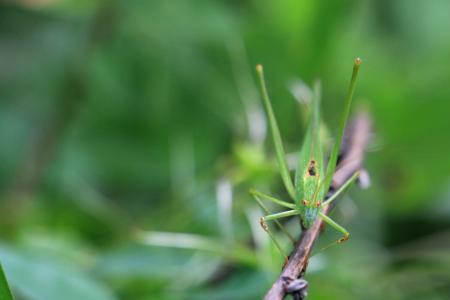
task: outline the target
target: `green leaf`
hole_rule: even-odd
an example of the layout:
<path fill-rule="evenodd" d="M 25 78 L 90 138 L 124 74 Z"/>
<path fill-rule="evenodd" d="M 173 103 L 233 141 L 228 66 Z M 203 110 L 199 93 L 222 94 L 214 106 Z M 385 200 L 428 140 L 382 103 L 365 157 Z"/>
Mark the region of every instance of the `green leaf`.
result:
<path fill-rule="evenodd" d="M 120 282 L 124 285 L 132 284 L 138 280 L 145 282 L 146 286 L 153 299 L 160 299 L 152 294 L 160 289 L 163 289 L 172 283 L 175 277 L 178 286 L 183 286 L 183 289 L 189 286 L 196 287 L 205 282 L 223 265 L 224 261 L 221 257 L 205 252 L 182 249 L 155 247 L 149 247 L 145 245 L 129 244 L 107 252 L 103 254 L 95 268 L 95 272 L 113 282 Z"/>
<path fill-rule="evenodd" d="M 277 123 L 270 100 L 268 94 L 262 65 L 257 65 L 256 69 L 260 82 L 261 91 L 264 104 L 268 118 L 271 131 L 276 154 L 277 160 L 279 167 L 281 176 L 286 189 L 292 199 L 295 201 L 295 191 L 289 171 L 288 166 L 286 161 L 286 157 L 281 137 Z"/>
<path fill-rule="evenodd" d="M 327 168 L 324 187 L 324 191 L 328 191 L 332 181 L 333 174 L 335 170 L 338 156 L 340 149 L 342 139 L 347 120 L 349 116 L 352 102 L 353 95 L 355 90 L 357 76 L 361 63 L 361 58 L 356 58 L 354 62 L 353 70 L 351 79 L 346 99 L 344 105 L 344 110 L 340 122 L 337 135 L 330 157 Z"/>
<path fill-rule="evenodd" d="M 0 256 L 8 272 L 9 282 L 24 299 L 31 300 L 77 300 L 81 299 L 86 300 L 113 300 L 118 299 L 106 287 L 97 280 L 72 264 L 62 262 L 58 257 L 50 256 L 34 249 L 31 251 L 23 249 L 11 248 L 1 244 L 0 249 Z"/>
<path fill-rule="evenodd" d="M 13 298 L 5 275 L 1 263 L 0 266 L 0 299 L 3 300 L 13 300 Z"/>

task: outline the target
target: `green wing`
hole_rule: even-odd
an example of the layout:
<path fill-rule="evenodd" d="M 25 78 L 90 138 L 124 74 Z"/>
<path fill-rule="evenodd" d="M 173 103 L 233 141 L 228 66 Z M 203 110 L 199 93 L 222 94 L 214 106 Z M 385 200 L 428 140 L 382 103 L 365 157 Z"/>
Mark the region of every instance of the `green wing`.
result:
<path fill-rule="evenodd" d="M 320 109 L 321 87 L 318 81 L 314 84 L 310 117 L 307 131 L 305 137 L 299 156 L 299 160 L 295 178 L 296 200 L 299 201 L 304 200 L 305 192 L 309 194 L 310 191 L 305 191 L 305 176 L 312 161 L 314 161 L 315 169 L 314 171 L 318 173 L 318 178 L 323 178 L 323 174 L 324 170 L 323 163 L 322 145 L 320 135 L 320 125 L 321 121 L 320 116 Z"/>

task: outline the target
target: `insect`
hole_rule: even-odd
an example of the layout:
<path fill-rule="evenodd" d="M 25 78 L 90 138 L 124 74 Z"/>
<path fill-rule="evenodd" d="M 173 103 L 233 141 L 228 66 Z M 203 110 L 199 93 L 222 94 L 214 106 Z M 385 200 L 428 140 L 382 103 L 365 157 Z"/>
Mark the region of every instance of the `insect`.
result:
<path fill-rule="evenodd" d="M 350 111 L 358 73 L 361 63 L 360 58 L 355 58 L 352 75 L 337 133 L 337 136 L 331 151 L 327 166 L 325 166 L 322 148 L 324 144 L 320 134 L 321 121 L 320 116 L 320 83 L 314 83 L 309 120 L 307 130 L 299 156 L 298 164 L 293 182 L 288 168 L 281 137 L 268 94 L 262 65 L 257 65 L 256 69 L 260 84 L 262 97 L 268 120 L 277 160 L 282 180 L 292 202 L 284 201 L 255 190 L 249 191 L 264 210 L 269 213 L 263 201 L 271 201 L 290 210 L 267 215 L 261 218 L 260 222 L 263 228 L 267 231 L 281 253 L 281 248 L 269 230 L 266 221 L 273 221 L 294 241 L 278 220 L 282 218 L 298 215 L 304 228 L 310 228 L 317 218 L 321 218 L 328 224 L 344 235 L 335 243 L 341 243 L 349 239 L 350 234 L 347 230 L 321 211 L 322 209 L 333 201 L 349 187 L 359 177 L 359 172 L 355 172 L 330 198 L 324 200 L 332 182 L 332 178 L 335 170 L 345 127 Z"/>

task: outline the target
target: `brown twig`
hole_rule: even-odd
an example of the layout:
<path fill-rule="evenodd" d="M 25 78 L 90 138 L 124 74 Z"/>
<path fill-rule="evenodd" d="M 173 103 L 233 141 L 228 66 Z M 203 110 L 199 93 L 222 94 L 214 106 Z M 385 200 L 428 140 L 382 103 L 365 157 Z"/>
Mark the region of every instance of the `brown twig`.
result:
<path fill-rule="evenodd" d="M 329 197 L 351 177 L 354 173 L 362 168 L 362 164 L 367 146 L 371 133 L 371 121 L 368 113 L 364 111 L 360 111 L 346 129 L 343 141 L 341 153 L 337 168 L 333 176 L 333 181 L 327 196 Z M 321 228 L 324 224 L 322 219 L 318 218 L 311 228 L 307 230 L 303 230 L 287 262 L 280 275 L 265 296 L 264 300 L 276 300 L 283 299 L 289 291 L 288 285 L 292 282 L 302 277 L 306 270 L 309 256 L 313 247 L 315 241 L 320 234 Z M 324 214 L 328 214 L 332 208 L 331 204 L 322 209 Z M 302 298 L 297 294 L 295 298 Z"/>

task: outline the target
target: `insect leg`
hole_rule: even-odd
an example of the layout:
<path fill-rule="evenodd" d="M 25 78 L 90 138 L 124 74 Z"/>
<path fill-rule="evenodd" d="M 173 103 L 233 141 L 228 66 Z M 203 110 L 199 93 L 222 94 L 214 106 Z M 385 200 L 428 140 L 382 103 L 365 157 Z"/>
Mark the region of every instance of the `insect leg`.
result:
<path fill-rule="evenodd" d="M 274 220 L 276 223 L 282 225 L 278 222 L 277 218 L 278 219 L 291 216 L 300 214 L 301 213 L 297 210 L 288 210 L 290 211 L 285 211 L 280 213 L 270 214 L 260 218 L 260 224 L 265 231 L 269 234 L 269 236 L 272 240 L 279 251 L 284 257 L 286 263 L 288 260 L 288 256 L 284 255 L 280 245 L 279 244 L 269 229 L 268 224 L 267 226 L 266 221 Z M 291 237 L 293 236 L 288 235 L 293 243 L 295 243 L 295 240 Z M 284 228 L 284 233 L 288 234 L 286 230 Z"/>
<path fill-rule="evenodd" d="M 270 196 L 256 190 L 253 189 L 249 191 L 251 195 L 255 197 L 259 197 L 260 199 L 270 201 L 281 206 L 292 209 L 295 209 L 295 204 L 286 202 L 278 199 L 274 197 Z"/>
<path fill-rule="evenodd" d="M 282 218 L 297 215 L 301 214 L 300 213 L 300 211 L 295 209 L 291 210 L 285 211 L 284 212 L 276 213 L 269 215 L 268 215 L 264 217 L 266 221 L 279 219 Z"/>
<path fill-rule="evenodd" d="M 275 199 L 275 198 L 268 196 L 266 196 L 270 198 L 259 197 L 264 194 L 255 191 L 250 193 L 252 194 L 252 195 L 259 205 L 270 217 L 271 213 L 261 200 L 262 199 Z M 292 242 L 295 243 L 295 239 L 292 236 L 287 230 L 278 220 L 274 219 L 274 221 L 283 233 L 285 233 Z M 262 225 L 265 224 L 265 220 L 261 220 L 261 225 L 266 232 L 268 229 L 267 225 Z M 277 199 L 276 200 L 279 205 L 278 201 L 282 201 Z M 290 203 L 285 203 L 288 204 Z"/>
<path fill-rule="evenodd" d="M 342 243 L 348 240 L 350 236 L 350 233 L 343 227 L 338 224 L 328 216 L 321 212 L 319 212 L 319 215 L 323 220 L 325 222 L 331 226 L 335 229 L 343 234 L 343 237 L 323 248 L 320 250 L 322 251 L 332 246 L 337 244 Z"/>
<path fill-rule="evenodd" d="M 328 199 L 321 204 L 321 207 L 323 207 L 329 204 L 333 201 L 340 195 L 344 192 L 355 182 L 361 172 L 357 171 L 352 176 Z"/>
<path fill-rule="evenodd" d="M 280 245 L 271 231 L 269 227 L 266 223 L 266 221 L 273 220 L 277 225 L 289 238 L 295 244 L 295 239 L 289 233 L 286 229 L 277 219 L 290 216 L 300 213 L 296 210 L 292 210 L 279 213 L 271 214 L 268 209 L 261 200 L 256 194 L 252 193 L 253 196 L 257 202 L 261 207 L 268 215 L 261 217 L 260 222 L 261 227 L 266 231 L 278 250 L 287 262 L 287 257 L 284 253 Z"/>

